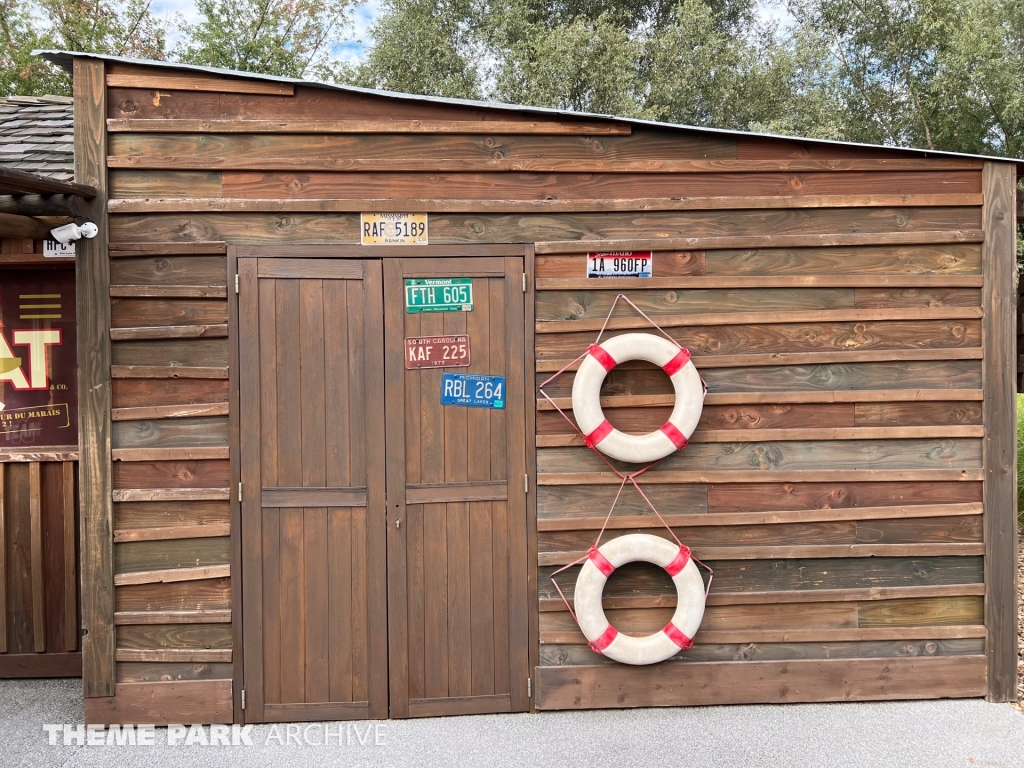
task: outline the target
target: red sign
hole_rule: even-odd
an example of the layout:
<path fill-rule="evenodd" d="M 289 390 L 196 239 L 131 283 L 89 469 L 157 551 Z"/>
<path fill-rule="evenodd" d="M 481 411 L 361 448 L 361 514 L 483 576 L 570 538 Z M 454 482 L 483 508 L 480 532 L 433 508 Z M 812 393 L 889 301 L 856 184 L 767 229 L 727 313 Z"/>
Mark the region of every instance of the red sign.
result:
<path fill-rule="evenodd" d="M 448 336 L 413 337 L 406 338 L 406 369 L 438 368 L 443 367 L 466 367 L 470 365 L 470 343 L 468 334 Z"/>
<path fill-rule="evenodd" d="M 0 273 L 0 449 L 19 449 L 43 446 L 77 446 L 78 436 L 75 278 L 73 272 L 42 270 L 6 270 Z"/>

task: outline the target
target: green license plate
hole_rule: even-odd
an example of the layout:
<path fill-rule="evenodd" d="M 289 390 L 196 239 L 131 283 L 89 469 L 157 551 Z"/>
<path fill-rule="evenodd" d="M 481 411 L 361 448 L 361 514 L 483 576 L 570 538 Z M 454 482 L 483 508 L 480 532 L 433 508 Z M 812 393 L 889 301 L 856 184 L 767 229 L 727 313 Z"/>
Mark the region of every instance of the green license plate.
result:
<path fill-rule="evenodd" d="M 407 313 L 473 311 L 472 278 L 418 278 L 405 280 L 405 303 Z"/>

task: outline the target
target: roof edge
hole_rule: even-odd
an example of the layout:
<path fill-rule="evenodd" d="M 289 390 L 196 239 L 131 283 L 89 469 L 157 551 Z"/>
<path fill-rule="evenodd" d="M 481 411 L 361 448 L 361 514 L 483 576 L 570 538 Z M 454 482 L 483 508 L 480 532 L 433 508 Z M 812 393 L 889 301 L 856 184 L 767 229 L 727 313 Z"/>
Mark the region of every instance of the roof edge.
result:
<path fill-rule="evenodd" d="M 570 118 L 607 121 L 626 124 L 723 136 L 739 136 L 831 146 L 853 147 L 867 149 L 882 149 L 927 157 L 951 157 L 1011 163 L 1024 171 L 1024 159 L 993 155 L 984 155 L 889 145 L 883 145 L 707 127 L 654 121 L 597 113 L 579 112 L 552 108 L 423 95 L 366 88 L 347 84 L 333 84 L 288 77 L 174 62 L 134 58 L 105 54 L 46 49 L 32 50 L 33 54 L 72 73 L 74 58 L 88 58 L 127 64 L 188 71 L 271 82 L 282 83 L 410 101 Z"/>

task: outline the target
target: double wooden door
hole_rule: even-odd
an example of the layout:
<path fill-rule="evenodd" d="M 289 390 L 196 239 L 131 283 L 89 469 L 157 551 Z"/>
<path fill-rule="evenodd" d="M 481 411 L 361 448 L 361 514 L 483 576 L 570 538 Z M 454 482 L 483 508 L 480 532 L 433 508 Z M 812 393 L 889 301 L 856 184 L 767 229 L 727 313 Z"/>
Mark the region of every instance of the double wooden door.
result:
<path fill-rule="evenodd" d="M 423 716 L 524 710 L 527 706 L 528 644 L 526 545 L 524 325 L 520 258 L 400 259 L 261 258 L 239 258 L 239 368 L 244 690 L 247 722 Z M 503 410 L 440 405 L 441 369 L 406 369 L 405 337 L 469 334 L 472 366 L 453 371 L 506 376 L 508 392 Z M 473 311 L 412 314 L 405 312 L 404 281 L 409 277 L 472 277 Z"/>

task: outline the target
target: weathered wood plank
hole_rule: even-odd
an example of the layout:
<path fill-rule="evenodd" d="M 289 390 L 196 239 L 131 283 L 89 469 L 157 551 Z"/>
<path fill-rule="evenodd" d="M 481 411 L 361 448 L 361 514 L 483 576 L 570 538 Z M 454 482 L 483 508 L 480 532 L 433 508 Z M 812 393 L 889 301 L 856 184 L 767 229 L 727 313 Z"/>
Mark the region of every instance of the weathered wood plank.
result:
<path fill-rule="evenodd" d="M 186 417 L 170 419 L 113 422 L 111 432 L 113 448 L 172 448 L 225 447 L 229 446 L 228 423 L 227 417 Z"/>
<path fill-rule="evenodd" d="M 303 135 L 326 134 L 486 134 L 541 135 L 629 135 L 632 130 L 631 124 L 624 122 L 606 122 L 555 120 L 544 121 L 538 120 L 375 120 L 351 118 L 339 120 L 266 120 L 254 119 L 232 120 L 212 119 L 206 120 L 184 119 L 108 119 L 107 126 L 110 133 L 186 133 L 299 134 Z"/>
<path fill-rule="evenodd" d="M 694 444 L 662 460 L 654 471 L 660 474 L 673 470 L 693 471 L 696 467 L 706 471 L 741 470 L 779 471 L 815 469 L 837 471 L 880 469 L 979 469 L 982 465 L 982 446 L 980 440 L 962 439 L 936 440 L 905 439 L 897 441 L 794 441 L 736 445 Z M 537 450 L 538 473 L 590 472 L 606 470 L 607 464 L 587 448 L 549 448 Z M 624 471 L 636 469 L 623 464 Z"/>
<path fill-rule="evenodd" d="M 111 315 L 112 327 L 119 329 L 141 326 L 196 326 L 225 324 L 227 320 L 227 302 L 222 299 L 134 298 L 116 298 L 111 301 Z"/>
<path fill-rule="evenodd" d="M 774 323 L 904 321 L 981 317 L 980 291 L 967 289 L 942 291 L 955 300 L 944 304 L 934 300 L 934 293 L 903 290 L 878 290 L 871 293 L 879 306 L 854 308 L 858 296 L 867 296 L 866 289 L 815 289 L 787 290 L 762 288 L 751 290 L 647 290 L 630 295 L 631 300 L 662 327 L 681 326 L 741 325 L 769 321 Z M 591 289 L 584 292 L 543 292 L 538 298 L 538 319 L 536 330 L 540 333 L 555 333 L 612 328 L 639 328 L 651 325 L 621 300 L 606 327 L 604 324 L 619 292 Z"/>
<path fill-rule="evenodd" d="M 960 657 L 845 660 L 800 660 L 679 664 L 640 668 L 621 666 L 542 667 L 537 670 L 537 706 L 541 709 L 574 709 L 610 707 L 701 705 L 740 703 L 769 703 L 890 699 L 912 699 L 979 696 L 986 691 L 985 659 L 981 656 Z"/>
<path fill-rule="evenodd" d="M 222 241 L 185 242 L 167 241 L 154 241 L 150 236 L 136 240 L 121 242 L 116 241 L 109 243 L 109 256 L 116 259 L 146 257 L 188 255 L 186 256 L 221 255 L 226 254 L 226 243 Z"/>
<path fill-rule="evenodd" d="M 981 190 L 981 171 L 903 172 L 892 171 L 885 173 L 859 172 L 686 174 L 652 173 L 473 173 L 433 172 L 429 174 L 368 171 L 355 174 L 340 172 L 181 172 L 155 171 L 144 175 L 146 184 L 125 186 L 122 177 L 132 171 L 111 171 L 112 197 L 224 197 L 266 199 L 297 198 L 385 199 L 463 198 L 481 200 L 599 200 L 645 198 L 703 198 L 755 196 L 763 198 L 791 198 L 800 196 L 900 194 L 979 194 Z"/>
<path fill-rule="evenodd" d="M 175 459 L 174 460 L 142 461 L 129 462 L 116 461 L 114 465 L 113 485 L 115 489 L 128 488 L 220 488 L 230 484 L 230 466 L 228 461 L 215 459 L 187 460 Z M 183 449 L 184 452 L 195 449 Z"/>
<path fill-rule="evenodd" d="M 690 437 L 689 444 L 706 443 L 730 443 L 774 441 L 825 440 L 873 440 L 939 438 L 947 437 L 954 438 L 985 437 L 984 428 L 979 425 L 951 425 L 943 426 L 834 428 L 830 427 L 797 429 L 727 430 L 698 430 Z M 584 439 L 577 434 L 561 434 L 537 435 L 537 448 L 584 446 Z"/>
<path fill-rule="evenodd" d="M 629 240 L 602 240 L 593 236 L 570 240 L 539 242 L 535 244 L 538 253 L 586 253 L 598 248 L 603 251 L 623 250 L 699 250 L 789 248 L 814 248 L 871 245 L 904 245 L 966 243 L 979 243 L 985 240 L 985 232 L 979 229 L 935 231 L 922 230 L 910 232 L 893 230 L 874 234 L 855 234 L 839 231 L 826 234 L 732 235 L 693 235 L 685 237 L 643 238 L 636 234 Z"/>
<path fill-rule="evenodd" d="M 97 237 L 80 241 L 76 261 L 77 306 L 89 308 L 77 322 L 79 414 L 80 472 L 79 497 L 82 514 L 81 549 L 83 683 L 86 700 L 115 694 L 113 554 L 109 415 L 111 404 L 111 376 L 109 275 L 107 215 L 106 126 L 107 99 L 104 61 L 77 57 L 74 63 L 75 133 L 75 180 L 96 188 L 97 196 L 89 203 L 89 217 L 100 228 Z"/>
<path fill-rule="evenodd" d="M 825 602 L 894 600 L 908 598 L 984 596 L 984 584 L 953 584 L 878 588 L 872 587 L 853 589 L 824 589 L 753 592 L 713 592 L 708 595 L 705 605 L 765 605 L 785 603 L 821 603 Z M 670 585 L 659 591 L 648 589 L 642 594 L 605 598 L 602 605 L 607 608 L 675 607 L 676 600 L 674 585 Z M 566 602 L 574 608 L 574 598 L 567 595 L 567 602 L 557 598 L 545 598 L 539 601 L 541 611 L 566 611 Z"/>
<path fill-rule="evenodd" d="M 705 398 L 705 408 L 727 405 L 747 405 L 801 403 L 930 403 L 934 401 L 980 401 L 984 398 L 981 390 L 927 390 L 901 389 L 903 390 L 803 391 L 760 393 L 709 393 Z M 675 398 L 674 394 L 638 394 L 634 395 L 610 395 L 601 397 L 602 409 L 673 406 Z M 564 410 L 571 409 L 572 403 L 570 397 L 552 397 L 550 401 L 543 399 L 537 399 L 537 412 L 555 410 L 555 406 Z M 964 402 L 964 408 L 975 408 L 973 402 Z"/>
<path fill-rule="evenodd" d="M 204 416 L 215 416 L 228 415 L 228 402 L 215 402 L 213 403 L 201 403 L 181 405 L 158 405 L 127 407 L 113 408 L 111 414 L 112 421 L 122 421 L 149 420 L 171 418 L 188 418 Z"/>
<path fill-rule="evenodd" d="M 226 500 L 230 498 L 229 488 L 155 488 L 151 489 L 120 489 L 112 491 L 112 499 L 116 502 L 152 501 L 207 501 Z"/>
<path fill-rule="evenodd" d="M 227 275 L 227 268 L 224 256 L 185 255 L 149 255 L 115 259 L 111 261 L 111 291 L 116 285 L 120 289 L 127 287 L 152 286 L 155 290 L 162 287 L 180 287 L 191 286 L 203 288 L 212 287 L 226 287 Z"/>
<path fill-rule="evenodd" d="M 112 285 L 110 291 L 111 297 L 127 297 L 138 298 L 142 297 L 155 298 L 225 298 L 228 294 L 225 286 L 186 285 Z"/>
<path fill-rule="evenodd" d="M 984 442 L 986 530 L 986 583 L 988 587 L 985 603 L 988 669 L 988 697 L 990 701 L 1014 701 L 1017 695 L 1018 600 L 1017 585 L 1017 562 L 1018 550 L 1016 452 L 1016 368 L 1014 361 L 1016 350 L 1015 323 L 1016 299 L 1014 292 L 1016 269 L 1015 169 L 1008 163 L 986 163 L 983 172 L 985 199 L 983 214 L 987 236 L 983 254 L 985 280 L 983 303 L 987 310 L 984 325 L 986 352 L 983 375 L 985 383 L 984 420 L 988 433 Z"/>
<path fill-rule="evenodd" d="M 629 213 L 530 214 L 453 214 L 432 216 L 429 235 L 435 243 L 525 243 L 547 241 L 553 252 L 601 250 L 692 249 L 779 246 L 881 243 L 974 242 L 980 241 L 980 208 L 801 209 L 777 211 L 705 211 Z M 230 240 L 242 243 L 306 242 L 359 243 L 359 217 L 354 214 L 283 214 L 274 217 L 256 213 L 214 213 L 186 214 L 119 214 L 110 218 L 111 235 L 124 242 L 150 237 L 179 241 L 202 240 Z M 648 238 L 656 231 L 664 239 L 657 241 L 635 239 Z M 834 232 L 828 236 L 809 233 Z"/>
<path fill-rule="evenodd" d="M 716 645 L 699 643 L 663 663 L 669 664 L 718 661 L 782 661 L 794 659 L 845 659 L 966 656 L 983 654 L 984 639 L 932 639 L 928 640 L 885 640 L 784 643 L 740 643 Z M 582 645 L 560 644 L 546 644 L 540 649 L 540 666 L 612 665 L 616 663 Z"/>
<path fill-rule="evenodd" d="M 153 171 L 142 173 L 128 169 L 112 169 L 108 172 L 110 197 L 115 198 L 144 197 L 163 197 L 167 196 L 184 197 L 194 196 L 205 197 L 217 197 L 221 195 L 222 189 L 221 171 L 202 172 L 182 171 Z"/>
<path fill-rule="evenodd" d="M 117 626 L 117 645 L 119 649 L 212 649 L 216 648 L 227 649 L 231 648 L 231 631 L 229 625 L 221 622 L 215 623 L 153 624 L 122 624 Z"/>
<path fill-rule="evenodd" d="M 90 723 L 101 724 L 124 723 L 149 723 L 161 725 L 177 722 L 182 712 L 189 712 L 190 718 L 200 723 L 232 723 L 232 680 L 189 680 L 129 683 L 117 683 L 116 688 L 109 697 L 86 699 L 85 720 Z"/>
<path fill-rule="evenodd" d="M 230 542 L 228 537 L 223 536 L 212 538 L 181 539 L 148 541 L 132 541 L 115 545 L 115 574 L 121 574 L 139 571 L 149 571 L 188 567 L 227 564 L 230 560 Z"/>
<path fill-rule="evenodd" d="M 976 505 L 982 501 L 981 483 L 950 482 L 936 483 L 887 483 L 881 482 L 851 483 L 845 479 L 797 485 L 771 482 L 763 484 L 711 485 L 707 490 L 709 511 L 718 514 L 750 513 L 783 510 L 819 510 L 873 507 L 938 505 L 959 503 Z"/>
<path fill-rule="evenodd" d="M 294 94 L 294 84 L 220 77 L 208 74 L 194 75 L 184 72 L 163 73 L 158 71 L 141 69 L 136 72 L 122 72 L 114 71 L 106 75 L 106 83 L 108 87 L 138 88 L 162 90 L 207 91 L 219 93 L 234 93 L 290 96 Z"/>
<path fill-rule="evenodd" d="M 118 528 L 114 532 L 114 544 L 123 542 L 180 539 L 189 539 L 230 536 L 230 523 L 212 523 L 211 524 L 152 527 L 129 529 Z"/>
<path fill-rule="evenodd" d="M 32 600 L 32 633 L 34 650 L 38 653 L 46 652 L 46 617 L 45 602 L 42 503 L 43 496 L 41 467 L 39 462 L 31 462 L 29 466 L 29 507 L 30 529 L 30 560 L 29 565 Z"/>
<path fill-rule="evenodd" d="M 231 608 L 210 608 L 197 610 L 119 610 L 114 613 L 114 624 L 118 625 L 137 624 L 231 624 Z"/>
<path fill-rule="evenodd" d="M 226 338 L 228 334 L 228 324 L 216 324 L 214 325 L 155 326 L 141 327 L 124 327 L 111 329 L 110 336 L 112 341 L 150 340 L 186 338 Z"/>
<path fill-rule="evenodd" d="M 232 650 L 228 648 L 224 649 L 184 648 L 138 649 L 116 648 L 115 659 L 118 663 L 127 662 L 181 662 L 196 663 L 203 662 L 210 663 L 215 662 L 226 663 L 232 661 Z"/>
<path fill-rule="evenodd" d="M 114 511 L 115 531 L 131 529 L 162 528 L 184 526 L 228 525 L 230 520 L 230 505 L 226 502 L 207 501 L 203 502 L 183 501 L 151 502 L 124 502 L 115 504 Z"/>
<path fill-rule="evenodd" d="M 61 510 L 63 521 L 63 535 L 62 540 L 64 559 L 63 603 L 64 607 L 63 625 L 64 651 L 77 651 L 80 633 L 78 615 L 78 550 L 76 492 L 76 469 L 73 461 L 64 461 L 62 465 L 62 500 Z M 3 541 L 2 522 L 0 520 L 0 541 Z M 2 494 L 2 482 L 0 482 L 0 494 Z M 0 590 L 4 586 L 0 582 Z"/>
<path fill-rule="evenodd" d="M 125 365 L 111 365 L 110 370 L 112 378 L 181 379 L 217 379 L 228 380 L 229 376 L 228 368 L 223 366 L 147 365 L 123 364 Z"/>
<path fill-rule="evenodd" d="M 230 576 L 230 564 L 220 564 L 185 568 L 177 568 L 124 573 L 115 575 L 114 580 L 116 586 L 202 580 L 217 579 Z"/>
<path fill-rule="evenodd" d="M 975 556 L 940 556 L 936 557 L 874 557 L 856 558 L 713 561 L 707 563 L 714 569 L 713 590 L 714 594 L 776 591 L 869 588 L 978 584 L 983 582 L 983 558 Z M 633 564 L 622 568 L 607 582 L 604 593 L 605 599 L 627 597 L 649 589 L 652 584 L 662 584 L 671 590 L 671 582 L 663 570 L 649 564 Z M 550 579 L 555 566 L 544 566 L 539 569 L 538 594 L 541 599 L 560 599 Z M 557 581 L 566 595 L 572 594 L 580 567 L 574 566 L 557 575 Z"/>
<path fill-rule="evenodd" d="M 720 512 L 701 514 L 706 508 L 689 514 L 661 513 L 665 522 L 674 527 L 757 525 L 782 523 L 843 521 L 918 518 L 949 516 L 976 516 L 982 514 L 982 505 L 978 503 L 927 504 L 923 503 L 903 506 L 828 508 L 768 511 Z M 634 527 L 652 527 L 662 524 L 648 507 L 645 515 L 627 514 L 612 515 L 605 524 L 606 516 L 574 516 L 542 517 L 537 522 L 539 532 L 563 530 L 567 531 L 608 529 L 613 530 Z M 589 506 L 584 511 L 593 512 L 595 507 Z M 582 492 L 594 489 L 578 489 Z M 645 488 L 645 494 L 651 495 Z"/>
<path fill-rule="evenodd" d="M 981 246 L 976 244 L 897 245 L 866 245 L 856 248 L 818 248 L 790 249 L 768 248 L 744 250 L 718 250 L 708 252 L 705 257 L 705 274 L 712 276 L 784 276 L 803 277 L 809 275 L 863 275 L 890 276 L 899 274 L 924 276 L 939 275 L 981 275 Z"/>
<path fill-rule="evenodd" d="M 757 547 L 725 547 L 703 546 L 694 548 L 694 556 L 707 561 L 718 559 L 727 560 L 758 559 L 766 560 L 808 558 L 909 557 L 965 556 L 985 554 L 984 543 L 955 543 L 816 545 L 773 546 Z M 585 558 L 587 552 L 586 548 L 580 550 L 561 552 L 539 552 L 538 559 L 540 566 L 565 565 Z"/>
<path fill-rule="evenodd" d="M 857 274 L 849 275 L 840 273 L 819 275 L 715 276 L 694 275 L 690 276 L 639 278 L 599 278 L 601 289 L 620 290 L 704 289 L 785 288 L 854 288 L 907 287 L 930 288 L 951 287 L 963 289 L 980 288 L 983 280 L 982 275 L 938 274 Z M 582 277 L 550 277 L 536 279 L 536 291 L 589 291 L 594 289 L 594 279 Z M 588 250 L 602 247 L 598 245 Z"/>
<path fill-rule="evenodd" d="M 695 173 L 830 171 L 897 171 L 978 169 L 980 161 L 927 159 L 840 159 L 734 160 L 729 143 L 705 141 L 701 160 L 686 156 L 684 143 L 671 133 L 637 129 L 629 135 L 593 137 L 470 135 L 463 134 L 431 135 L 372 134 L 362 135 L 314 134 L 289 135 L 263 134 L 114 133 L 109 137 L 109 168 L 174 169 L 428 171 L 478 171 Z"/>
<path fill-rule="evenodd" d="M 182 369 L 195 368 L 227 367 L 229 352 L 227 339 L 209 338 L 199 339 L 156 341 L 121 341 L 112 345 L 112 368 L 137 367 L 163 367 L 170 366 Z"/>
<path fill-rule="evenodd" d="M 119 662 L 117 666 L 117 683 L 201 680 L 232 680 L 232 666 L 226 663 L 158 662 Z"/>
<path fill-rule="evenodd" d="M 124 408 L 161 407 L 173 408 L 182 405 L 227 404 L 230 384 L 227 380 L 195 379 L 182 378 L 162 380 L 130 379 L 114 379 L 113 384 L 113 402 L 114 412 Z"/>
<path fill-rule="evenodd" d="M 611 508 L 618 488 L 606 486 L 580 487 L 544 486 L 536 489 L 538 517 L 554 524 L 554 520 L 564 518 L 568 525 L 575 525 L 570 520 L 593 515 L 596 509 L 605 512 Z M 644 490 L 656 507 L 662 510 L 670 508 L 678 512 L 677 517 L 684 511 L 701 516 L 708 511 L 707 488 L 697 485 L 681 485 L 677 486 L 647 486 Z M 629 516 L 653 514 L 645 501 L 636 492 L 624 492 L 615 507 L 613 519 L 618 515 Z"/>
<path fill-rule="evenodd" d="M 946 389 L 954 390 L 981 389 L 981 364 L 972 360 L 952 360 L 947 361 L 921 361 L 762 367 L 754 369 L 732 368 L 703 368 L 700 373 L 707 383 L 709 392 L 706 402 L 722 402 L 713 398 L 719 394 L 747 393 L 768 399 L 779 397 L 775 393 L 826 391 L 825 401 L 841 401 L 844 392 L 887 389 L 897 382 L 908 391 Z M 608 396 L 671 394 L 671 383 L 660 371 L 653 368 L 628 368 L 620 365 L 606 376 L 603 390 Z M 544 388 L 551 397 L 571 396 L 573 373 L 567 372 Z M 548 373 L 538 373 L 538 384 L 548 377 Z"/>
<path fill-rule="evenodd" d="M 780 483 L 826 483 L 836 475 L 832 470 L 774 470 L 769 474 L 763 470 L 743 471 L 739 470 L 721 471 L 681 471 L 650 471 L 643 476 L 646 484 L 707 483 L 750 483 L 763 484 L 767 479 Z M 981 481 L 985 471 L 978 469 L 935 469 L 901 470 L 872 469 L 868 470 L 844 470 L 844 478 L 850 482 L 890 482 L 895 483 L 916 482 Z M 554 472 L 538 474 L 538 485 L 579 485 L 602 484 L 618 485 L 622 482 L 620 476 L 611 472 L 576 472 L 561 473 Z"/>
<path fill-rule="evenodd" d="M 113 213 L 249 212 L 314 212 L 331 213 L 403 211 L 437 213 L 532 213 L 539 211 L 584 213 L 600 211 L 755 210 L 766 209 L 829 208 L 880 208 L 896 206 L 921 206 L 944 207 L 974 206 L 982 204 L 981 194 L 937 194 L 889 195 L 841 195 L 766 197 L 656 197 L 605 199 L 530 200 L 426 198 L 266 198 L 178 197 L 113 198 L 108 201 L 108 212 Z"/>
<path fill-rule="evenodd" d="M 116 611 L 190 611 L 227 610 L 231 609 L 231 578 L 205 578 L 207 579 L 164 582 L 153 582 L 121 586 L 116 591 Z"/>

